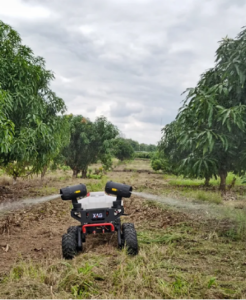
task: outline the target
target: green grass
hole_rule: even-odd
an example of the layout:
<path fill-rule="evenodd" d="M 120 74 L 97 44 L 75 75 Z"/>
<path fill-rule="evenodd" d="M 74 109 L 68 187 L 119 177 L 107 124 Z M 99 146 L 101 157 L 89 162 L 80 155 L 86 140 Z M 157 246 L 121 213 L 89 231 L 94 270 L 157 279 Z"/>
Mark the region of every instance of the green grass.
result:
<path fill-rule="evenodd" d="M 164 175 L 164 179 L 167 180 L 168 180 L 169 185 L 184 185 L 197 186 L 204 185 L 205 180 L 203 179 L 193 179 L 185 178 L 181 176 L 168 175 Z M 246 185 L 246 183 L 242 183 L 245 181 L 243 179 L 238 176 L 234 175 L 233 173 L 229 173 L 227 177 L 227 184 L 230 184 L 235 176 L 236 180 L 235 185 Z M 210 181 L 210 185 L 215 186 L 219 186 L 220 180 L 218 177 L 217 180 L 213 177 Z"/>
<path fill-rule="evenodd" d="M 204 180 L 192 179 L 179 178 L 177 179 L 172 179 L 168 182 L 170 186 L 171 185 L 186 185 L 195 186 L 199 186 L 203 184 L 204 184 Z"/>
<path fill-rule="evenodd" d="M 103 191 L 105 188 L 105 186 L 108 180 L 109 179 L 105 176 L 101 176 L 103 177 L 99 180 L 93 179 L 95 180 L 91 180 L 87 183 L 86 184 L 87 190 L 88 192 L 92 191 L 90 192 Z"/>
<path fill-rule="evenodd" d="M 140 244 L 169 244 L 181 241 L 182 239 L 183 241 L 185 237 L 183 234 L 169 233 L 164 234 L 162 233 L 158 233 L 158 232 L 153 234 L 153 231 L 142 231 L 138 232 L 138 240 Z"/>
<path fill-rule="evenodd" d="M 223 234 L 233 240 L 245 240 L 246 238 L 246 210 L 234 210 L 227 208 L 223 208 L 223 212 L 224 216 L 228 221 L 228 226 L 227 230 L 224 231 Z"/>
<path fill-rule="evenodd" d="M 61 181 L 65 181 L 70 179 L 72 177 L 69 175 L 65 175 L 67 176 L 63 176 L 59 177 L 60 182 Z"/>
<path fill-rule="evenodd" d="M 92 179 L 99 179 L 99 181 L 102 177 L 102 174 L 97 175 L 93 174 L 89 174 L 88 176 L 87 174 L 87 178 Z"/>
<path fill-rule="evenodd" d="M 181 195 L 182 194 L 188 197 L 193 200 L 197 200 L 204 201 L 217 204 L 221 204 L 223 199 L 221 196 L 221 194 L 217 192 L 212 192 L 200 190 L 196 191 L 187 189 L 186 191 L 181 191 Z"/>
<path fill-rule="evenodd" d="M 4 175 L 5 174 L 4 170 L 0 168 L 0 176 Z"/>
<path fill-rule="evenodd" d="M 36 192 L 34 193 L 38 195 L 39 196 L 44 196 L 48 195 L 57 194 L 59 193 L 59 190 L 55 187 L 49 187 L 45 186 L 43 187 L 37 188 L 33 188 L 29 191 Z"/>

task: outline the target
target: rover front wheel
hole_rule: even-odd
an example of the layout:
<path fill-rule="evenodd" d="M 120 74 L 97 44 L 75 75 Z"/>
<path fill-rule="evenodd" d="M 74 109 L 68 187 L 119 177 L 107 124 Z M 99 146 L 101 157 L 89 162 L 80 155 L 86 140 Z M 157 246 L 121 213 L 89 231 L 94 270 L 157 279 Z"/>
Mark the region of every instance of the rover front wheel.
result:
<path fill-rule="evenodd" d="M 67 259 L 73 259 L 74 257 L 77 253 L 77 244 L 76 235 L 72 232 L 68 233 L 67 233 L 62 236 L 62 253 L 64 258 Z"/>
<path fill-rule="evenodd" d="M 134 224 L 130 223 L 126 223 L 122 224 L 122 239 L 124 243 L 127 250 L 127 253 L 130 255 L 137 255 L 139 250 L 138 247 L 137 234 L 135 229 Z"/>

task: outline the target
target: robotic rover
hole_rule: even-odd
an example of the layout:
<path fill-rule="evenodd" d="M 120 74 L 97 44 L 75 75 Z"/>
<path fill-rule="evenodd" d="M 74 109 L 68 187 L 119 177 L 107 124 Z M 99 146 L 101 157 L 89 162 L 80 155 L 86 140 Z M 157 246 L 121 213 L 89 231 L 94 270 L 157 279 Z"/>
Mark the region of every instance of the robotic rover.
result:
<path fill-rule="evenodd" d="M 81 225 L 69 227 L 66 233 L 62 236 L 62 254 L 65 259 L 73 259 L 76 254 L 83 251 L 83 245 L 86 241 L 86 236 L 89 234 L 94 234 L 99 233 L 104 234 L 117 232 L 118 247 L 121 249 L 125 246 L 129 255 L 134 255 L 138 254 L 138 244 L 136 231 L 133 223 L 125 223 L 121 224 L 120 216 L 124 215 L 123 198 L 130 198 L 132 190 L 131 186 L 110 181 L 105 185 L 105 192 L 94 192 L 88 193 L 85 185 L 81 184 L 60 189 L 60 192 L 62 200 L 71 200 L 73 205 L 71 212 L 72 217 L 81 223 Z"/>

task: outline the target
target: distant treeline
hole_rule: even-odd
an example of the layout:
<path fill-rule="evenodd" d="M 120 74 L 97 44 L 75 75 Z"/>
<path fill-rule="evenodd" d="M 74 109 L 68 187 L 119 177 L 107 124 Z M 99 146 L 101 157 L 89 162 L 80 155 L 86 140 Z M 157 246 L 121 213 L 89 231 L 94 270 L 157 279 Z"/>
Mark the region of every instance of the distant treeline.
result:
<path fill-rule="evenodd" d="M 157 150 L 157 146 L 153 144 L 138 143 L 138 142 L 131 139 L 125 139 L 126 141 L 130 143 L 130 144 L 134 150 L 134 151 L 138 151 L 153 152 Z"/>
<path fill-rule="evenodd" d="M 134 154 L 134 158 L 145 159 L 150 159 L 154 156 L 155 152 L 142 152 L 136 151 Z"/>

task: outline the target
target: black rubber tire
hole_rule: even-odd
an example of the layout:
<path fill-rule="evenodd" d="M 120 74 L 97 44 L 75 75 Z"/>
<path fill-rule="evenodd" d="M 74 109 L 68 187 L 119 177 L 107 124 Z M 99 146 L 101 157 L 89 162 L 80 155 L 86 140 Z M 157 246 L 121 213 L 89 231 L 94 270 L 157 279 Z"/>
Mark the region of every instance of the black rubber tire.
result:
<path fill-rule="evenodd" d="M 67 229 L 67 233 L 68 233 L 72 232 L 77 233 L 77 228 L 79 227 L 75 226 L 71 226 Z"/>
<path fill-rule="evenodd" d="M 125 223 L 123 224 L 122 225 L 122 239 L 124 243 L 127 250 L 127 253 L 130 255 L 137 255 L 138 253 L 139 248 L 138 245 L 137 234 L 133 223 Z"/>
<path fill-rule="evenodd" d="M 83 233 L 81 237 L 82 238 L 82 242 L 81 249 L 78 248 L 78 227 L 81 231 L 81 227 L 75 226 L 71 226 L 67 229 L 67 233 L 70 233 L 75 235 L 75 237 L 77 244 L 77 252 L 82 252 L 83 250 L 83 242 L 85 242 L 85 238 L 83 241 Z"/>
<path fill-rule="evenodd" d="M 64 258 L 67 259 L 73 259 L 74 257 L 77 253 L 77 242 L 76 237 L 74 233 L 70 232 L 71 233 L 67 233 L 62 236 L 62 253 Z"/>

